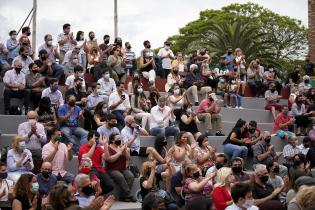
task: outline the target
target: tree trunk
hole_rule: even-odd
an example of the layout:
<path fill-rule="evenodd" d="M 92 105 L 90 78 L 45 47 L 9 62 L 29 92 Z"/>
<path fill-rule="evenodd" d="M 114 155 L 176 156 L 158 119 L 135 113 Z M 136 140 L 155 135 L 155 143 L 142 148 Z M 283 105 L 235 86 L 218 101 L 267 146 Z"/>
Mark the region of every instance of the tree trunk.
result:
<path fill-rule="evenodd" d="M 309 51 L 310 59 L 314 64 L 315 62 L 315 0 L 308 0 L 308 19 L 309 33 L 309 37 L 308 41 L 309 45 Z"/>

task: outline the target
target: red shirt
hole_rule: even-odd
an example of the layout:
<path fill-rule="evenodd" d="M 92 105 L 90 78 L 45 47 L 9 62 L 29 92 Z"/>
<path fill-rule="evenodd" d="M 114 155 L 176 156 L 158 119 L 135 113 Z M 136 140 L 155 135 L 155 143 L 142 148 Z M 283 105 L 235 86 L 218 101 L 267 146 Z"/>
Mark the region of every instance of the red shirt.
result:
<path fill-rule="evenodd" d="M 124 155 L 120 155 L 118 159 L 114 162 L 108 162 L 107 160 L 105 165 L 106 171 L 116 170 L 121 171 L 126 170 L 126 163 L 127 161 L 125 156 Z M 109 155 L 111 156 L 116 154 L 116 151 L 109 146 L 108 149 L 109 147 Z"/>
<path fill-rule="evenodd" d="M 102 156 L 105 150 L 98 146 L 97 147 L 96 145 L 95 150 L 91 158 L 92 162 L 92 167 L 94 167 L 98 172 L 103 173 L 105 172 L 104 167 L 103 169 L 102 163 L 103 159 Z M 79 164 L 81 161 L 83 153 L 84 154 L 88 153 L 91 147 L 89 147 L 91 146 L 87 143 L 81 146 L 79 150 L 78 156 Z"/>
<path fill-rule="evenodd" d="M 231 196 L 229 192 L 226 188 L 225 186 L 219 186 L 215 188 L 214 189 L 212 193 L 212 199 L 216 210 L 224 210 L 227 206 L 226 204 L 227 202 L 232 200 Z"/>
<path fill-rule="evenodd" d="M 276 118 L 275 123 L 273 129 L 273 133 L 277 132 L 279 130 L 283 130 L 287 131 L 288 130 L 288 126 L 286 126 L 282 128 L 280 128 L 280 124 L 283 124 L 288 122 L 291 118 L 289 115 L 284 115 L 281 113 L 279 113 Z"/>
<path fill-rule="evenodd" d="M 202 100 L 198 108 L 198 111 L 196 112 L 201 113 L 207 113 L 206 110 L 207 109 L 214 103 L 215 103 L 215 104 L 211 110 L 210 109 L 210 113 L 217 113 L 219 109 L 218 104 L 214 101 L 210 101 L 210 100 L 206 98 L 207 99 Z"/>

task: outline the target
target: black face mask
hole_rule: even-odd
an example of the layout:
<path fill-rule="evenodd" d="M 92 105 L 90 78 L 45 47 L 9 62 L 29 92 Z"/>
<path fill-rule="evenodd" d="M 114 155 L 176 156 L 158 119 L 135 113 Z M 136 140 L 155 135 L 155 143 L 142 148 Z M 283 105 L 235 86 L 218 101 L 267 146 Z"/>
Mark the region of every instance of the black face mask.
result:
<path fill-rule="evenodd" d="M 230 55 L 233 53 L 229 51 L 228 52 L 227 54 Z"/>
<path fill-rule="evenodd" d="M 151 48 L 151 45 L 149 44 L 145 46 L 149 49 Z"/>
<path fill-rule="evenodd" d="M 308 144 L 304 144 L 305 149 L 306 148 L 309 148 L 311 146 Z"/>
<path fill-rule="evenodd" d="M 204 56 L 205 54 L 205 52 L 200 52 L 200 55 Z"/>
<path fill-rule="evenodd" d="M 0 179 L 6 179 L 8 176 L 7 172 L 3 172 L 5 173 L 0 173 Z"/>
<path fill-rule="evenodd" d="M 70 101 L 69 104 L 69 106 L 74 107 L 75 105 L 75 101 Z"/>
<path fill-rule="evenodd" d="M 84 186 L 86 187 L 82 187 L 82 192 L 86 195 L 88 196 L 95 195 L 95 193 L 96 193 L 94 188 L 91 186 Z"/>
<path fill-rule="evenodd" d="M 307 84 L 309 83 L 309 80 L 306 80 L 304 81 L 306 85 Z"/>
<path fill-rule="evenodd" d="M 26 59 L 28 56 L 23 54 L 22 55 L 21 54 L 22 58 Z"/>
<path fill-rule="evenodd" d="M 242 167 L 240 166 L 235 166 L 237 167 L 232 167 L 232 171 L 234 174 L 238 174 L 242 172 Z"/>
<path fill-rule="evenodd" d="M 310 62 L 310 59 L 306 59 L 306 62 Z"/>
<path fill-rule="evenodd" d="M 15 70 L 18 75 L 21 71 L 23 69 L 21 68 L 20 68 L 16 67 Z"/>
<path fill-rule="evenodd" d="M 198 179 L 200 176 L 200 172 L 198 171 L 199 172 L 195 172 L 192 176 L 193 178 Z"/>
<path fill-rule="evenodd" d="M 46 60 L 48 58 L 45 56 L 41 56 L 42 61 L 43 60 Z"/>
<path fill-rule="evenodd" d="M 251 134 L 255 133 L 256 129 L 248 129 L 248 130 Z"/>
<path fill-rule="evenodd" d="M 163 141 L 162 144 L 162 146 L 167 146 L 167 141 Z"/>
<path fill-rule="evenodd" d="M 91 39 L 89 40 L 94 40 L 95 37 L 93 36 L 88 37 Z"/>
<path fill-rule="evenodd" d="M 76 86 L 77 90 L 81 90 L 82 86 L 81 84 L 77 84 Z"/>
<path fill-rule="evenodd" d="M 271 140 L 271 137 L 267 137 L 266 139 L 265 137 L 265 142 L 268 144 L 270 144 Z"/>
<path fill-rule="evenodd" d="M 105 40 L 104 42 L 105 44 L 109 44 L 109 40 Z"/>
<path fill-rule="evenodd" d="M 31 32 L 27 32 L 26 35 L 29 36 L 31 35 Z"/>
<path fill-rule="evenodd" d="M 121 140 L 117 140 L 113 143 L 115 143 L 115 145 L 120 146 L 121 144 Z"/>
<path fill-rule="evenodd" d="M 273 170 L 274 175 L 275 174 L 278 174 L 280 172 L 280 168 L 279 167 L 275 167 Z"/>
<path fill-rule="evenodd" d="M 158 210 L 166 210 L 166 208 L 158 208 Z"/>
<path fill-rule="evenodd" d="M 218 170 L 224 166 L 223 163 L 219 162 L 217 164 L 216 162 L 216 166 L 215 164 L 217 170 Z"/>
<path fill-rule="evenodd" d="M 43 170 L 42 175 L 45 179 L 47 179 L 51 176 L 52 172 L 44 171 Z"/>
<path fill-rule="evenodd" d="M 125 47 L 129 50 L 131 49 L 131 46 L 129 46 Z"/>
<path fill-rule="evenodd" d="M 270 92 L 274 93 L 276 89 L 273 88 L 269 90 L 272 91 Z"/>
<path fill-rule="evenodd" d="M 260 179 L 262 183 L 266 183 L 269 179 L 269 176 L 261 176 Z"/>

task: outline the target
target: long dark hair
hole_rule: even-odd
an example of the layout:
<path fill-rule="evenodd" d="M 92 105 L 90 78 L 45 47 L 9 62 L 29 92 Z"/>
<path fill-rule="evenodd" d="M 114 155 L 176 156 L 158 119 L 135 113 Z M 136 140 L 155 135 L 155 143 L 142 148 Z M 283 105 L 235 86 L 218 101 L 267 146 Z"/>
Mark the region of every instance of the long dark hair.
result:
<path fill-rule="evenodd" d="M 139 93 L 137 89 L 139 88 L 137 87 L 141 86 L 143 89 L 143 85 L 140 83 L 138 84 L 136 84 L 134 88 L 135 101 L 135 105 L 138 109 L 139 108 L 138 105 L 139 97 L 145 98 L 145 99 L 147 98 L 144 93 L 145 92 Z"/>
<path fill-rule="evenodd" d="M 76 41 L 81 41 L 81 37 L 80 39 L 81 34 L 85 33 L 82 31 L 78 31 L 76 37 Z"/>
<path fill-rule="evenodd" d="M 40 117 L 43 113 L 48 112 L 46 113 L 51 114 L 51 102 L 49 97 L 45 97 L 41 98 L 41 99 L 39 103 L 38 110 L 38 114 Z"/>
<path fill-rule="evenodd" d="M 102 110 L 103 106 L 105 105 L 103 104 L 107 104 L 106 103 L 102 101 L 100 102 L 96 105 L 96 106 L 95 110 L 94 115 L 99 115 L 100 117 L 103 113 L 104 114 Z"/>
<path fill-rule="evenodd" d="M 31 185 L 34 176 L 33 174 L 25 173 L 27 174 L 22 174 L 18 180 L 14 188 L 14 193 L 15 197 L 24 198 L 30 199 L 30 197 L 32 194 L 30 185 Z"/>

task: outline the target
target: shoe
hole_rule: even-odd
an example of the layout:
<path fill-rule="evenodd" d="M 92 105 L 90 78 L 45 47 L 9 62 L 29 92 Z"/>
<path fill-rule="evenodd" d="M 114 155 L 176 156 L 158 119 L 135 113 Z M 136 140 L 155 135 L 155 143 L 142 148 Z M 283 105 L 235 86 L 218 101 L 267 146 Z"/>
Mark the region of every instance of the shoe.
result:
<path fill-rule="evenodd" d="M 194 106 L 195 104 L 195 106 L 199 106 L 199 102 L 195 102 Z"/>
<path fill-rule="evenodd" d="M 206 131 L 205 134 L 207 136 L 213 136 L 213 135 L 211 131 Z"/>
<path fill-rule="evenodd" d="M 239 109 L 239 107 L 237 106 L 233 107 L 236 109 Z"/>
<path fill-rule="evenodd" d="M 241 106 L 239 106 L 238 109 L 245 109 Z"/>
<path fill-rule="evenodd" d="M 216 134 L 216 136 L 225 136 L 221 131 L 217 131 Z"/>
<path fill-rule="evenodd" d="M 132 196 L 126 198 L 122 201 L 127 202 L 137 202 L 137 200 Z"/>

